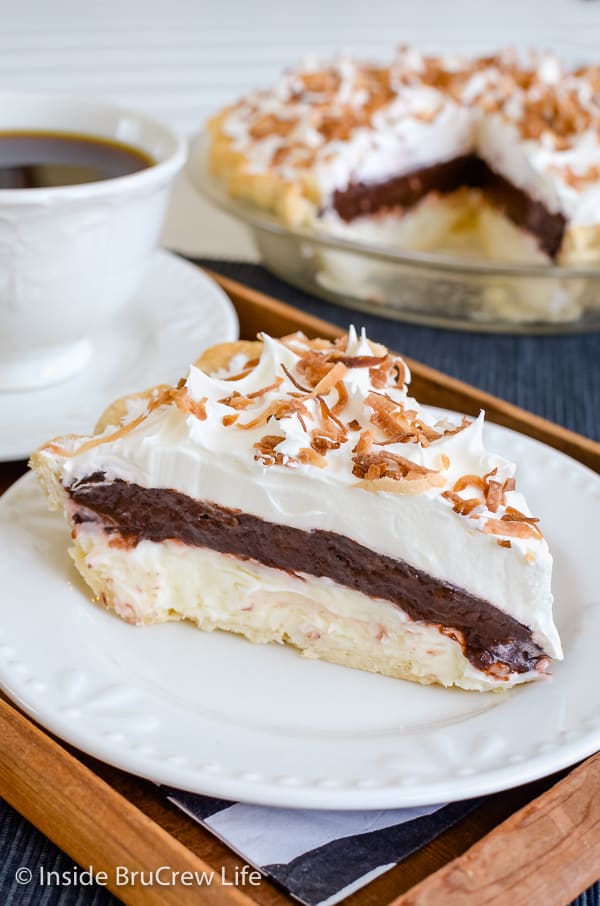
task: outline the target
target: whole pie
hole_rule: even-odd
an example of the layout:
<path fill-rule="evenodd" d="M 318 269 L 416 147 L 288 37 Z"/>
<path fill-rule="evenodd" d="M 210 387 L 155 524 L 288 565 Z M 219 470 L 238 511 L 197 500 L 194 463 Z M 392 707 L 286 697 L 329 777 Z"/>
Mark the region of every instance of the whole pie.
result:
<path fill-rule="evenodd" d="M 503 688 L 544 677 L 551 659 L 563 656 L 552 614 L 551 572 L 552 559 L 538 521 L 517 488 L 516 465 L 486 450 L 482 437 L 483 414 L 474 420 L 427 411 L 408 395 L 409 369 L 401 358 L 353 330 L 334 342 L 294 334 L 277 340 L 262 333 L 257 341 L 229 343 L 208 349 L 176 387 L 162 386 L 118 401 L 104 414 L 94 436 L 62 436 L 42 446 L 31 462 L 53 506 L 62 508 L 70 526 L 74 562 L 99 602 L 135 625 L 187 619 L 204 630 L 227 630 L 257 642 L 288 643 L 307 656 L 396 677 L 475 690 Z"/>
<path fill-rule="evenodd" d="M 425 56 L 412 47 L 402 47 L 389 65 L 373 65 L 343 55 L 326 64 L 316 60 L 286 71 L 272 89 L 254 91 L 210 121 L 210 166 L 233 196 L 247 199 L 277 214 L 288 226 L 301 226 L 360 240 L 422 250 L 455 247 L 465 240 L 491 259 L 578 264 L 600 261 L 600 67 L 568 68 L 552 55 L 533 55 L 525 61 L 509 51 L 486 57 Z"/>

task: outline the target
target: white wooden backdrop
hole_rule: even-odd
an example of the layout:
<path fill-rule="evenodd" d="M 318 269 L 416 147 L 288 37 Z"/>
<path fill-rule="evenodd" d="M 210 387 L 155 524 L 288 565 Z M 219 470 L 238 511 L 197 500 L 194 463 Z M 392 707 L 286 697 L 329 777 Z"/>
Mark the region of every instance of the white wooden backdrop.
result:
<path fill-rule="evenodd" d="M 384 59 L 399 42 L 414 42 L 425 50 L 491 51 L 505 44 L 555 49 L 571 61 L 600 60 L 600 0 L 309 0 L 0 0 L 0 88 L 75 92 L 109 99 L 159 116 L 186 135 L 195 133 L 210 113 L 253 86 L 268 85 L 284 66 L 313 51 L 325 53 L 341 48 Z M 254 254 L 243 230 L 199 201 L 183 177 L 176 185 L 164 235 L 166 245 L 191 253 L 250 257 Z"/>

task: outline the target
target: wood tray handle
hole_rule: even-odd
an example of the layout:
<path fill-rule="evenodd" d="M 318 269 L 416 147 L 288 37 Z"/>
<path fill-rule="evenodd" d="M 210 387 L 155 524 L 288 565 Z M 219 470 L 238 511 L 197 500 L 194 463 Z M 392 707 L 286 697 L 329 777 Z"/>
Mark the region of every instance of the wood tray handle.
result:
<path fill-rule="evenodd" d="M 460 856 L 393 901 L 390 906 L 527 906 L 564 906 L 600 878 L 600 752 L 576 768 L 544 794 L 519 810 Z"/>

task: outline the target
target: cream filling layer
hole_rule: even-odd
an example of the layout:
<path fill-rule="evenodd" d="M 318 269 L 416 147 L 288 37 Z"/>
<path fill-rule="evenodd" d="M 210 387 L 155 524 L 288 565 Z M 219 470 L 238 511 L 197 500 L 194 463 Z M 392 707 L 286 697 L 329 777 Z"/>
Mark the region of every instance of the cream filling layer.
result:
<path fill-rule="evenodd" d="M 83 577 L 101 601 L 130 623 L 146 624 L 185 619 L 208 631 L 219 629 L 242 634 L 255 643 L 286 642 L 301 650 L 304 655 L 387 675 L 481 691 L 507 687 L 543 677 L 539 672 L 512 674 L 501 680 L 477 670 L 464 656 L 459 644 L 427 625 L 413 622 L 395 605 L 340 586 L 328 579 L 303 575 L 299 577 L 202 548 L 191 548 L 176 542 L 142 542 L 130 550 L 109 545 L 106 535 L 87 524 L 78 528 L 71 554 Z"/>

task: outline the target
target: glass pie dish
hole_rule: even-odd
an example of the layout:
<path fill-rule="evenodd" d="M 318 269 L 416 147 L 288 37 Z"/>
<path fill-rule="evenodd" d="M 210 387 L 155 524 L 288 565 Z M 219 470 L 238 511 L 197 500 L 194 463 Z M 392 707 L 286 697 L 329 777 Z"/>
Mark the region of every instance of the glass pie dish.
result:
<path fill-rule="evenodd" d="M 208 136 L 200 135 L 192 144 L 187 173 L 197 191 L 215 205 L 247 226 L 251 233 L 265 267 L 280 278 L 310 293 L 343 306 L 398 320 L 444 328 L 492 332 L 529 333 L 573 333 L 600 329 L 600 266 L 569 267 L 553 265 L 493 261 L 460 253 L 422 252 L 358 242 L 306 228 L 290 229 L 275 216 L 251 203 L 230 196 L 224 184 L 211 174 L 208 163 Z"/>

